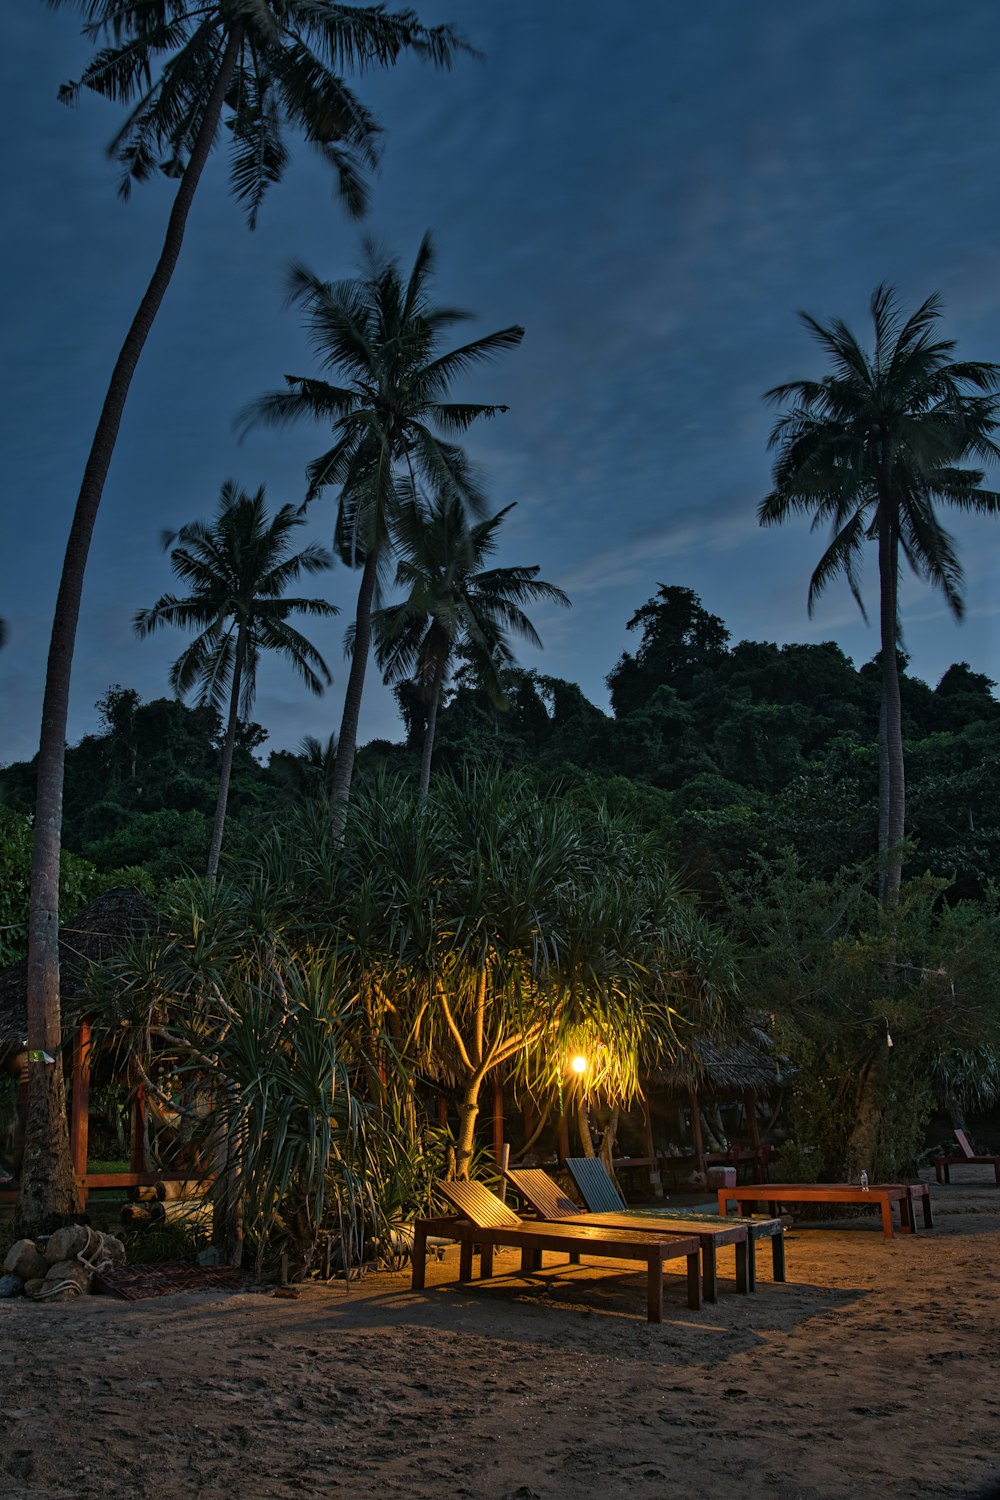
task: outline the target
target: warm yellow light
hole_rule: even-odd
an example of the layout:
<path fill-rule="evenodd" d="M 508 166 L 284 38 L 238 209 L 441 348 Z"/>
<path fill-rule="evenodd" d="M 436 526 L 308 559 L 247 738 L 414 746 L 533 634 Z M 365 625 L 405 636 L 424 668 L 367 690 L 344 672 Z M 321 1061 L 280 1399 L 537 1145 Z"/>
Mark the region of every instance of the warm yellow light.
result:
<path fill-rule="evenodd" d="M 586 1070 L 588 1065 L 586 1057 L 582 1055 L 577 1055 L 572 1058 L 571 1064 L 572 1070 L 578 1074 L 583 1074 Z"/>

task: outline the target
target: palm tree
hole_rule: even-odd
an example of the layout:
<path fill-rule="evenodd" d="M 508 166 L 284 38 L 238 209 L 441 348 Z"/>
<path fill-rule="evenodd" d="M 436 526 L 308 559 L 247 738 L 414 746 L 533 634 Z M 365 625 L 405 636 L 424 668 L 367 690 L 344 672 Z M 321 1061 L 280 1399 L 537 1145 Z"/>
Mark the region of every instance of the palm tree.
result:
<path fill-rule="evenodd" d="M 226 115 L 231 154 L 231 183 L 253 226 L 265 190 L 281 177 L 289 156 L 282 134 L 289 128 L 304 135 L 333 167 L 343 204 L 355 216 L 365 208 L 365 170 L 376 161 L 377 122 L 334 70 L 391 66 L 407 50 L 445 67 L 464 46 L 450 27 L 425 28 L 411 11 L 389 14 L 379 6 L 357 7 L 326 0 L 50 0 L 50 5 L 75 5 L 85 16 L 85 33 L 103 44 L 78 80 L 64 86 L 59 97 L 74 103 L 82 87 L 133 107 L 109 150 L 123 167 L 122 193 L 160 170 L 179 181 L 159 258 L 115 364 L 85 469 L 66 549 L 50 642 L 43 702 L 33 846 L 27 1006 L 29 1105 L 18 1217 L 27 1226 L 75 1206 L 62 1076 L 58 946 L 58 887 L 65 744 L 72 661 L 86 564 L 96 518 L 133 374 L 177 262 L 195 192 Z"/>
<path fill-rule="evenodd" d="M 291 268 L 290 299 L 304 308 L 307 333 L 324 370 L 341 373 L 344 385 L 332 385 L 324 379 L 288 375 L 288 390 L 269 393 L 247 407 L 239 420 L 244 429 L 258 421 L 277 426 L 308 416 L 333 423 L 334 445 L 307 467 L 307 503 L 331 484 L 340 488 L 335 541 L 343 561 L 362 568 L 353 633 L 354 647 L 340 730 L 332 791 L 335 827 L 342 832 L 356 748 L 357 730 L 371 638 L 371 617 L 379 579 L 392 548 L 392 522 L 403 506 L 414 501 L 418 477 L 433 491 L 481 515 L 485 502 L 474 470 L 462 449 L 438 433 L 464 432 L 477 420 L 508 410 L 503 406 L 443 400 L 452 381 L 478 362 L 521 343 L 523 328 L 512 326 L 441 353 L 442 333 L 470 315 L 430 303 L 428 292 L 435 259 L 430 234 L 424 234 L 410 276 L 404 281 L 397 263 L 366 241 L 362 276 L 337 283 L 322 282 L 301 265 Z"/>
<path fill-rule="evenodd" d="M 229 480 L 222 487 L 216 518 L 210 527 L 197 521 L 164 538 L 174 572 L 193 589 L 186 599 L 165 593 L 151 608 L 136 613 L 134 627 L 141 638 L 168 624 L 200 631 L 170 669 L 170 684 L 181 697 L 197 686 L 200 704 L 221 707 L 228 688 L 229 708 L 221 762 L 220 782 L 207 868 L 209 879 L 217 877 L 239 714 L 248 717 L 255 697 L 257 665 L 262 651 L 274 651 L 286 657 L 310 690 L 318 695 L 332 678 L 317 649 L 287 622 L 293 612 L 328 618 L 338 610 L 324 600 L 284 597 L 286 588 L 304 573 L 316 573 L 332 567 L 332 555 L 313 542 L 297 554 L 290 551 L 292 534 L 305 521 L 300 512 L 287 504 L 269 521 L 265 513 L 263 486 L 251 497 Z"/>
<path fill-rule="evenodd" d="M 377 611 L 373 617 L 377 662 L 389 684 L 415 677 L 426 711 L 418 797 L 423 803 L 428 791 L 438 706 L 457 650 L 463 649 L 497 707 L 506 706 L 501 671 L 516 662 L 507 637 L 512 633 L 540 648 L 541 640 L 521 606 L 536 599 L 568 606 L 570 602 L 563 590 L 537 579 L 538 566 L 483 569 L 483 561 L 496 550 L 498 528 L 513 505 L 472 526 L 463 507 L 455 497 L 440 497 L 426 508 L 415 499 L 402 506 L 393 527 L 394 541 L 402 555 L 396 570 L 396 585 L 409 590 L 404 601 Z"/>
<path fill-rule="evenodd" d="M 897 644 L 900 638 L 897 597 L 900 549 L 916 575 L 942 590 L 955 617 L 963 616 L 962 573 L 952 538 L 941 524 L 934 506 L 947 503 L 962 510 L 993 514 L 1000 508 L 1000 494 L 983 488 L 983 472 L 958 466 L 971 457 L 989 461 L 1000 458 L 1000 449 L 990 436 L 998 421 L 1000 365 L 952 360 L 954 342 L 934 337 L 942 301 L 934 295 L 905 318 L 892 288 L 880 284 L 870 300 L 875 337 L 870 355 L 841 320 L 822 323 L 804 313 L 800 317 L 831 359 L 833 371 L 821 380 L 796 380 L 769 390 L 767 399 L 792 405 L 775 423 L 769 445 L 776 450 L 773 489 L 758 508 L 761 525 L 775 524 L 800 511 L 813 514 L 813 528 L 829 522 L 834 535 L 811 577 L 808 610 L 834 574 L 843 573 L 863 614 L 859 570 L 864 542 L 877 541 L 880 596 L 882 699 L 880 726 L 880 896 L 886 905 L 896 905 L 901 875 L 905 793 Z"/>

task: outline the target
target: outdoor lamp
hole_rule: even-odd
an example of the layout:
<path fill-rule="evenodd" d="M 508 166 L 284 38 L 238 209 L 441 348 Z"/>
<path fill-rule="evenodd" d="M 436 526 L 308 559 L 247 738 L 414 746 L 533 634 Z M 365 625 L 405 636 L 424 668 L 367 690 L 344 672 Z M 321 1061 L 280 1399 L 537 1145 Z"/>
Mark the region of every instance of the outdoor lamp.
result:
<path fill-rule="evenodd" d="M 573 1071 L 581 1076 L 587 1069 L 587 1059 L 583 1055 L 577 1054 L 571 1059 L 571 1067 Z"/>

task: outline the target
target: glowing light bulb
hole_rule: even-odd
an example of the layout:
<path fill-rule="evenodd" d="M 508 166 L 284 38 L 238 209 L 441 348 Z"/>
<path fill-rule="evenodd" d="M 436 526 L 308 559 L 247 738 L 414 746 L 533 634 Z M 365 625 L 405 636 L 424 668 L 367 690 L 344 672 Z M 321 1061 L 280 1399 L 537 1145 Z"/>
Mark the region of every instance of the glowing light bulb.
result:
<path fill-rule="evenodd" d="M 572 1058 L 571 1064 L 572 1070 L 578 1074 L 583 1074 L 587 1068 L 587 1059 L 581 1055 L 577 1055 Z"/>

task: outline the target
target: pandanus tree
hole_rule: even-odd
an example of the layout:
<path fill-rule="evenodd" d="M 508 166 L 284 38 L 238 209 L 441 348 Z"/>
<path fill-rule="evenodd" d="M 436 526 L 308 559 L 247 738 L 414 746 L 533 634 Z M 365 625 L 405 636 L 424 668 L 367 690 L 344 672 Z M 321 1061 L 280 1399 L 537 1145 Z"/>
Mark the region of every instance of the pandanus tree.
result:
<path fill-rule="evenodd" d="M 522 605 L 533 602 L 571 603 L 562 590 L 537 578 L 539 566 L 483 567 L 485 560 L 496 550 L 498 529 L 513 505 L 474 525 L 455 497 L 437 497 L 428 506 L 415 499 L 402 505 L 393 527 L 393 540 L 400 555 L 395 582 L 407 595 L 401 602 L 382 608 L 373 615 L 376 660 L 388 684 L 414 678 L 426 712 L 419 785 L 421 803 L 428 793 L 438 707 L 457 652 L 461 650 L 497 707 L 505 706 L 502 671 L 516 662 L 509 638 L 513 634 L 540 648 L 541 642 Z"/>
<path fill-rule="evenodd" d="M 263 486 L 251 497 L 229 480 L 223 485 L 215 519 L 210 527 L 197 521 L 163 537 L 175 573 L 192 589 L 187 598 L 165 593 L 151 608 L 137 612 L 134 625 L 141 638 L 168 624 L 199 632 L 171 668 L 170 684 L 180 698 L 196 688 L 199 704 L 221 708 L 228 694 L 228 710 L 221 756 L 220 782 L 207 867 L 208 877 L 214 881 L 219 865 L 239 717 L 249 717 L 255 699 L 258 663 L 265 650 L 284 656 L 310 691 L 319 695 L 332 676 L 317 649 L 289 623 L 289 615 L 300 614 L 324 618 L 338 613 L 334 606 L 319 598 L 286 597 L 286 589 L 304 573 L 314 574 L 332 567 L 332 555 L 314 542 L 298 552 L 291 551 L 295 531 L 305 523 L 301 512 L 288 504 L 268 519 Z"/>
<path fill-rule="evenodd" d="M 307 466 L 307 502 L 332 485 L 339 491 L 335 543 L 342 560 L 362 570 L 352 635 L 353 651 L 339 734 L 332 790 L 335 826 L 343 831 L 356 747 L 358 725 L 371 639 L 371 621 L 379 582 L 392 553 L 394 524 L 405 507 L 414 503 L 417 482 L 464 509 L 480 515 L 486 506 L 476 472 L 462 448 L 448 438 L 507 407 L 445 399 L 453 382 L 477 364 L 520 343 L 524 329 L 514 325 L 448 350 L 441 346 L 446 331 L 470 315 L 430 301 L 434 254 L 430 236 L 425 234 L 408 277 L 370 241 L 366 243 L 361 277 L 334 283 L 324 282 L 300 265 L 290 271 L 290 299 L 303 309 L 306 332 L 323 371 L 340 378 L 340 385 L 321 377 L 286 376 L 288 389 L 268 394 L 246 408 L 240 420 L 244 429 L 258 422 L 280 426 L 308 416 L 333 425 L 334 445 Z"/>
<path fill-rule="evenodd" d="M 280 179 L 289 158 L 286 135 L 302 135 L 331 165 L 343 205 L 356 216 L 365 206 L 365 173 L 377 159 L 378 124 L 339 74 L 391 66 L 407 51 L 446 67 L 463 46 L 450 27 L 425 28 L 411 10 L 393 14 L 378 6 L 358 7 L 329 0 L 49 0 L 81 11 L 87 35 L 101 44 L 79 79 L 63 87 L 61 97 L 72 104 L 84 88 L 131 108 L 109 151 L 122 166 L 122 193 L 161 170 L 178 181 L 162 249 L 114 366 L 86 465 L 68 539 L 55 610 L 44 688 L 33 849 L 27 1016 L 30 1099 L 18 1216 L 26 1225 L 75 1206 L 63 1088 L 58 948 L 58 885 L 65 745 L 72 661 L 87 557 L 132 378 L 179 257 L 192 204 L 211 151 L 225 125 L 231 148 L 230 184 L 253 226 L 266 189 Z"/>
<path fill-rule="evenodd" d="M 900 884 L 905 816 L 904 760 L 897 646 L 900 640 L 898 589 L 900 552 L 919 578 L 941 589 L 954 616 L 963 616 L 963 576 L 953 539 L 942 525 L 935 507 L 946 504 L 965 512 L 998 513 L 1000 495 L 983 487 L 984 473 L 961 465 L 972 459 L 995 461 L 1000 455 L 992 436 L 1000 410 L 1000 365 L 954 360 L 954 342 L 937 336 L 941 300 L 933 295 L 907 318 L 892 289 L 881 284 L 870 299 L 875 341 L 869 353 L 840 319 L 823 323 L 804 313 L 801 318 L 831 361 L 831 372 L 819 380 L 794 380 L 771 389 L 766 399 L 788 406 L 771 431 L 770 446 L 776 450 L 772 489 L 757 510 L 761 525 L 777 524 L 800 512 L 813 515 L 813 528 L 830 525 L 833 535 L 812 575 L 808 598 L 809 611 L 832 577 L 842 573 L 863 613 L 860 570 L 865 543 L 877 544 L 880 599 L 881 671 L 879 852 L 881 860 L 880 895 L 887 906 L 896 904 Z"/>
<path fill-rule="evenodd" d="M 355 935 L 352 950 L 384 1012 L 391 1009 L 397 1049 L 430 1076 L 451 1075 L 457 1082 L 460 1108 L 455 1170 L 465 1177 L 472 1161 L 482 1085 L 489 1076 L 520 1070 L 527 1081 L 545 1088 L 559 1079 L 571 1040 L 584 1033 L 607 1040 L 600 1082 L 610 1098 L 625 1101 L 636 1093 L 640 1061 L 658 1060 L 674 1043 L 676 1030 L 722 994 L 733 978 L 717 934 L 701 920 L 641 835 L 600 808 L 585 810 L 563 796 L 540 797 L 523 775 L 482 770 L 454 779 L 442 776 L 424 804 L 408 791 L 366 786 L 358 798 L 344 854 L 345 921 Z"/>

